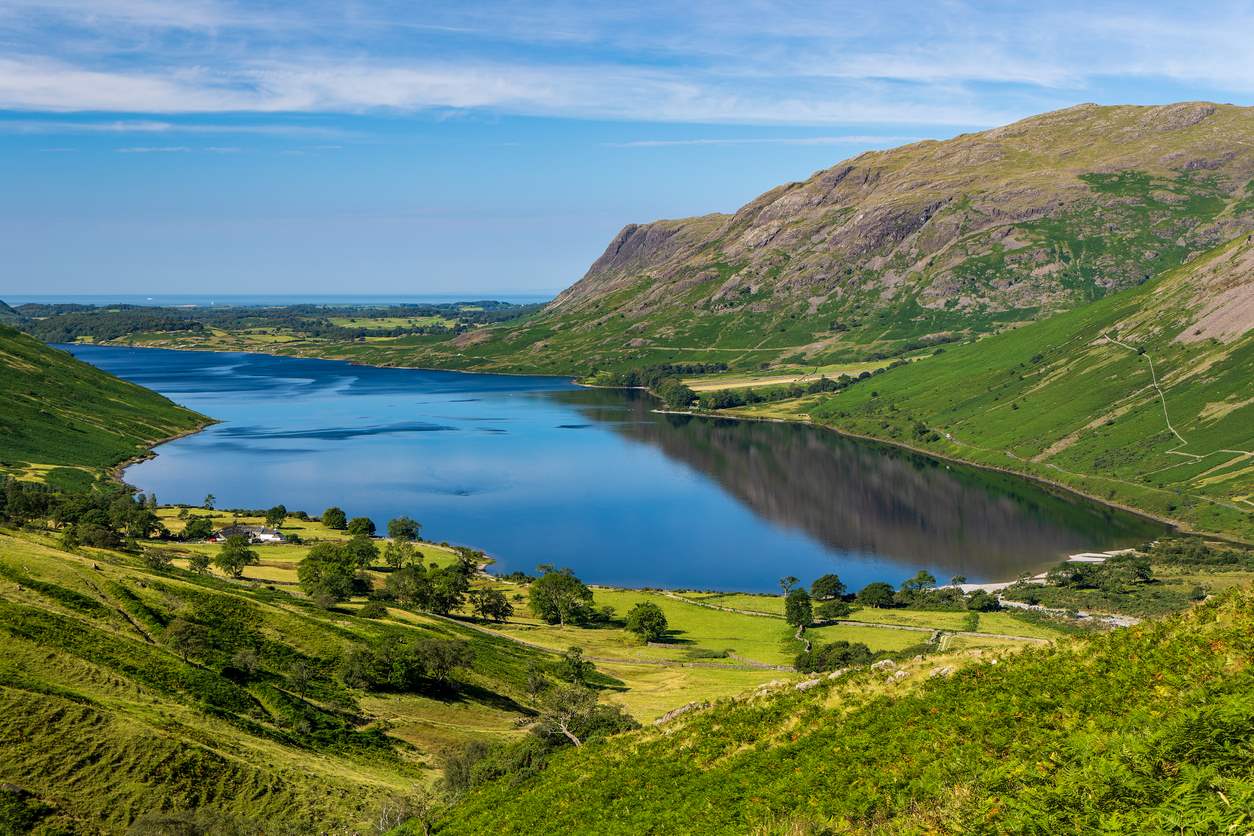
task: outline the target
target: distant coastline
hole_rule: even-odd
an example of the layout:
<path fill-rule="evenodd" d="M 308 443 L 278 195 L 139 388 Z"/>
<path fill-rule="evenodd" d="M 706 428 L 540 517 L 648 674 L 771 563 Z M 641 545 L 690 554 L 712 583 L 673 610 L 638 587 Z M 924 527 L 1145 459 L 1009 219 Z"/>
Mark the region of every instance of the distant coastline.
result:
<path fill-rule="evenodd" d="M 0 293 L 0 300 L 14 307 L 24 304 L 76 304 L 102 306 L 122 304 L 158 307 L 226 307 L 234 306 L 347 305 L 417 305 L 490 300 L 518 304 L 530 304 L 548 302 L 557 295 L 557 291 L 549 292 L 468 291 L 462 293 L 396 294 L 229 294 L 162 294 L 158 293 L 58 294 Z"/>

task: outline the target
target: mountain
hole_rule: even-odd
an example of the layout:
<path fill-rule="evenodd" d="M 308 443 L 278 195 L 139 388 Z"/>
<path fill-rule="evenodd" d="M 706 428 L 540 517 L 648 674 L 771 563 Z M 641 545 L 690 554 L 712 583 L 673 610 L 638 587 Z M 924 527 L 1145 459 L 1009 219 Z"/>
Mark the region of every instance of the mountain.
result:
<path fill-rule="evenodd" d="M 991 130 L 862 154 L 799 182 L 776 187 L 733 213 L 626 226 L 582 279 L 558 296 L 541 314 L 517 326 L 473 332 L 429 352 L 428 360 L 456 366 L 572 371 L 682 360 L 722 361 L 744 368 L 779 361 L 811 364 L 898 353 L 923 344 L 993 331 L 1062 311 L 1142 282 L 1254 227 L 1254 108 L 1191 102 L 1156 107 L 1080 105 Z"/>
<path fill-rule="evenodd" d="M 1254 236 L 1248 234 L 1218 247 L 1138 287 L 1028 326 L 967 344 L 891 370 L 833 396 L 796 403 L 795 411 L 820 423 L 1066 484 L 1095 496 L 1182 521 L 1195 528 L 1254 540 L 1254 257 Z"/>
<path fill-rule="evenodd" d="M 10 306 L 0 299 L 0 325 L 16 327 L 21 318 L 20 314 Z"/>
<path fill-rule="evenodd" d="M 209 420 L 151 391 L 112 376 L 16 330 L 0 325 L 0 418 L 0 471 L 64 484 L 89 482 L 96 474 L 134 456 L 143 455 L 152 444 L 169 437 L 201 427 Z"/>
<path fill-rule="evenodd" d="M 1254 640 L 1254 593 L 1227 594 L 1184 616 L 1024 653 L 969 659 L 955 673 L 953 660 L 921 659 L 889 670 L 859 670 L 802 684 L 787 684 L 694 710 L 667 724 L 566 751 L 537 775 L 522 774 L 486 785 L 451 810 L 438 833 L 935 833 L 1218 832 L 1247 829 L 1254 798 Z"/>

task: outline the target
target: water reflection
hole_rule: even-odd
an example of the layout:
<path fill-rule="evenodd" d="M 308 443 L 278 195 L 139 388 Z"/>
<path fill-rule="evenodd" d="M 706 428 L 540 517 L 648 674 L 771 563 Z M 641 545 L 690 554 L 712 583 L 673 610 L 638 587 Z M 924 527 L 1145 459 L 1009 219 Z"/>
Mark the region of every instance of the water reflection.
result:
<path fill-rule="evenodd" d="M 639 394 L 601 396 L 578 392 L 552 395 L 627 437 L 653 446 L 710 477 L 764 519 L 803 531 L 836 552 L 872 554 L 910 566 L 922 561 L 957 572 L 1004 578 L 1098 544 L 1121 545 L 1142 541 L 1163 531 L 1159 524 L 1012 476 L 960 466 L 889 446 L 845 438 L 836 433 L 802 425 L 767 422 L 747 422 L 655 413 L 651 399 Z"/>

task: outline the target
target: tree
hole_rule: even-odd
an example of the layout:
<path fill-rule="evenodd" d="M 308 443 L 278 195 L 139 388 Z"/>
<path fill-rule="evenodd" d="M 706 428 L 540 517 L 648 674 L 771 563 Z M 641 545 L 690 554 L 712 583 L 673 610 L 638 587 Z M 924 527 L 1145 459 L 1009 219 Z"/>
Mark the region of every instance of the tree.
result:
<path fill-rule="evenodd" d="M 591 690 L 577 685 L 556 687 L 551 693 L 545 704 L 538 727 L 541 734 L 550 735 L 561 734 L 576 747 L 582 746 L 582 742 L 575 732 L 581 720 L 587 717 L 597 705 L 597 695 Z"/>
<path fill-rule="evenodd" d="M 513 613 L 513 607 L 502 591 L 494 589 L 480 588 L 471 590 L 468 594 L 470 604 L 475 614 L 481 618 L 501 622 L 507 620 Z"/>
<path fill-rule="evenodd" d="M 950 586 L 961 586 L 967 582 L 967 577 L 964 575 L 956 575 L 950 578 Z"/>
<path fill-rule="evenodd" d="M 891 608 L 894 604 L 894 591 L 891 585 L 879 581 L 868 584 L 857 595 L 857 601 L 865 606 L 876 608 Z"/>
<path fill-rule="evenodd" d="M 374 522 L 369 517 L 356 517 L 348 521 L 347 526 L 347 530 L 350 535 L 370 537 L 374 536 L 376 529 Z"/>
<path fill-rule="evenodd" d="M 414 562 L 416 553 L 421 561 L 421 554 L 416 552 L 413 546 L 409 541 L 401 540 L 391 540 L 386 545 L 384 552 L 384 562 L 395 570 Z"/>
<path fill-rule="evenodd" d="M 345 512 L 337 506 L 331 506 L 325 510 L 321 516 L 321 522 L 328 528 L 334 530 L 344 530 L 347 526 L 347 520 Z"/>
<path fill-rule="evenodd" d="M 814 581 L 811 586 L 811 594 L 814 599 L 820 601 L 828 601 L 843 597 L 847 591 L 845 585 L 841 580 L 838 575 L 829 573 L 821 576 Z"/>
<path fill-rule="evenodd" d="M 167 626 L 165 630 L 166 639 L 186 663 L 190 657 L 202 654 L 207 646 L 207 640 L 205 628 L 198 624 L 180 617 L 176 617 Z"/>
<path fill-rule="evenodd" d="M 422 606 L 428 598 L 431 583 L 426 571 L 421 564 L 412 564 L 403 567 L 388 575 L 385 584 L 385 591 L 397 601 L 408 606 Z"/>
<path fill-rule="evenodd" d="M 469 668 L 473 661 L 473 654 L 469 643 L 464 640 L 432 638 L 418 640 L 416 644 L 417 656 L 421 664 L 424 676 L 446 686 L 450 682 L 454 671 L 459 668 Z"/>
<path fill-rule="evenodd" d="M 355 562 L 358 567 L 364 569 L 371 565 L 379 556 L 379 548 L 364 535 L 355 535 L 346 543 L 342 547 L 344 553 Z"/>
<path fill-rule="evenodd" d="M 593 592 L 568 569 L 554 571 L 550 569 L 530 586 L 529 595 L 530 608 L 535 615 L 550 624 L 577 623 L 585 619 L 593 600 Z"/>
<path fill-rule="evenodd" d="M 667 619 L 661 608 L 655 603 L 648 601 L 644 601 L 636 604 L 628 613 L 626 619 L 626 629 L 635 634 L 644 642 L 656 641 L 666 636 L 669 627 Z"/>
<path fill-rule="evenodd" d="M 298 578 L 302 590 L 313 599 L 332 603 L 345 600 L 351 596 L 357 571 L 356 561 L 337 543 L 319 543 L 313 547 L 298 566 Z"/>
<path fill-rule="evenodd" d="M 916 575 L 901 584 L 901 592 L 912 595 L 934 587 L 936 583 L 936 578 L 931 574 L 925 570 L 920 570 Z"/>
<path fill-rule="evenodd" d="M 208 570 L 210 564 L 210 560 L 209 556 L 198 552 L 191 554 L 188 558 L 188 566 L 191 571 L 198 574 L 205 574 Z"/>
<path fill-rule="evenodd" d="M 550 737 L 578 746 L 590 740 L 640 727 L 638 723 L 617 706 L 598 704 L 595 692 L 577 685 L 566 685 L 549 689 L 543 696 L 539 721 L 534 728 L 534 733 L 541 737 Z"/>
<path fill-rule="evenodd" d="M 783 595 L 787 596 L 794 586 L 795 586 L 799 583 L 799 579 L 793 576 L 785 576 L 779 579 L 779 584 Z"/>
<path fill-rule="evenodd" d="M 188 519 L 183 531 L 183 539 L 189 541 L 206 539 L 213 534 L 213 528 L 211 518 L 196 516 Z"/>
<path fill-rule="evenodd" d="M 216 504 L 216 497 L 210 493 L 203 499 L 202 507 L 208 510 L 213 510 Z"/>
<path fill-rule="evenodd" d="M 584 685 L 596 669 L 594 663 L 584 658 L 582 648 L 577 646 L 571 646 L 563 653 L 562 658 L 558 665 L 557 673 L 560 678 L 578 685 Z"/>
<path fill-rule="evenodd" d="M 285 505 L 279 504 L 269 509 L 266 513 L 265 519 L 266 525 L 272 528 L 277 528 L 281 527 L 288 514 Z"/>
<path fill-rule="evenodd" d="M 246 566 L 259 564 L 259 555 L 249 545 L 247 538 L 240 536 L 232 536 L 227 539 L 213 561 L 216 566 L 233 578 L 240 578 Z"/>
<path fill-rule="evenodd" d="M 802 627 L 809 626 L 813 621 L 812 601 L 810 595 L 803 589 L 798 588 L 791 591 L 787 594 L 785 601 L 785 619 L 790 625 Z"/>
<path fill-rule="evenodd" d="M 413 541 L 419 538 L 422 526 L 418 522 L 407 516 L 400 516 L 389 521 L 387 527 L 389 538 L 396 540 Z"/>
<path fill-rule="evenodd" d="M 840 600 L 823 601 L 815 610 L 816 615 L 823 620 L 835 620 L 847 617 L 851 612 L 852 608 L 847 602 Z"/>

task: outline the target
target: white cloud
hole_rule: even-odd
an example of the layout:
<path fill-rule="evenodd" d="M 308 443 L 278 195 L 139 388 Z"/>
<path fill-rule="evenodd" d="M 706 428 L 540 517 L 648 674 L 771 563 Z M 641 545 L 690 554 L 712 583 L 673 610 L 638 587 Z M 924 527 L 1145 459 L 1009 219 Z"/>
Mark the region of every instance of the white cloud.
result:
<path fill-rule="evenodd" d="M 118 153 L 135 154 L 164 153 L 189 153 L 194 149 L 184 146 L 137 146 L 135 147 L 123 147 L 115 149 Z"/>
<path fill-rule="evenodd" d="M 1198 97 L 1254 93 L 1254 19 L 1247 1 L 1217 2 L 1190 11 L 1105 0 L 1030 6 L 972 2 L 862 4 L 806 0 L 673 4 L 645 0 L 627 7 L 567 2 L 394 4 L 372 0 L 257 4 L 219 0 L 9 0 L 0 4 L 0 110 L 163 114 L 483 111 L 582 118 L 734 123 L 987 125 L 1098 95 L 1107 87 L 1126 99 L 1129 90 L 1159 91 L 1165 82 L 1201 87 Z M 191 127 L 146 128 L 139 119 L 123 132 L 195 131 Z"/>

